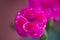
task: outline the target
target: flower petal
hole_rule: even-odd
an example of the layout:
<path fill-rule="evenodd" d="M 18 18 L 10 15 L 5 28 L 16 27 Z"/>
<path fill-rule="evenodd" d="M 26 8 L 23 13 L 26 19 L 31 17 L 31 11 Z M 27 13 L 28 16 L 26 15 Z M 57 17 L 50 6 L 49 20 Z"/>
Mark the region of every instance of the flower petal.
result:
<path fill-rule="evenodd" d="M 28 21 L 22 16 L 17 16 L 15 20 L 15 28 L 18 34 L 22 37 L 26 37 L 26 33 L 23 29 L 23 24 Z"/>
<path fill-rule="evenodd" d="M 34 38 L 40 38 L 44 33 L 44 29 L 40 29 L 39 31 L 35 32 L 29 32 L 27 33 L 29 37 Z"/>
<path fill-rule="evenodd" d="M 34 22 L 28 22 L 26 23 L 25 23 L 23 27 L 26 32 L 35 32 L 39 30 L 40 28 L 38 24 Z"/>

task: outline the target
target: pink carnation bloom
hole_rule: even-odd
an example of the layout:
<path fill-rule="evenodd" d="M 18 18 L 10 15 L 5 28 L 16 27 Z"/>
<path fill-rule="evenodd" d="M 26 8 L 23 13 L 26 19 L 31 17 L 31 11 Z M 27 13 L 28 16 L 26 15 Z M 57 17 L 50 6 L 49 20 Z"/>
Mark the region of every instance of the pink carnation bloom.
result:
<path fill-rule="evenodd" d="M 43 13 L 32 8 L 31 9 L 27 8 L 28 9 L 23 9 L 23 10 L 19 12 L 15 19 L 15 28 L 18 34 L 22 37 L 28 37 L 37 38 L 41 37 L 44 33 L 45 27 L 46 27 L 46 23 L 47 19 L 46 18 L 43 14 Z"/>

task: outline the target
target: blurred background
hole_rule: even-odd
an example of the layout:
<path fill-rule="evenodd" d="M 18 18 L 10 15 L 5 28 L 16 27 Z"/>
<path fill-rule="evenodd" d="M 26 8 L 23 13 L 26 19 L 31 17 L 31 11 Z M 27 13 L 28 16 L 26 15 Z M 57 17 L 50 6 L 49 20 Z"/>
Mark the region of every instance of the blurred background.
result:
<path fill-rule="evenodd" d="M 24 7 L 27 6 L 26 1 L 27 0 L 0 0 L 0 40 L 20 40 L 20 38 L 16 32 L 15 31 L 11 31 L 13 30 L 10 28 L 10 23 L 13 22 L 16 15 L 19 10 Z"/>
<path fill-rule="evenodd" d="M 0 0 L 0 40 L 22 40 L 22 38 L 16 33 L 17 32 L 10 28 L 11 21 L 12 22 L 13 22 L 16 15 L 19 10 L 24 7 L 27 7 L 27 0 Z M 50 36 L 46 39 L 49 40 L 60 40 L 59 37 L 59 35 L 58 35 L 60 32 L 60 21 L 59 20 L 55 22 L 54 26 L 54 30 L 52 31 L 53 30 L 50 31 L 48 36 Z"/>

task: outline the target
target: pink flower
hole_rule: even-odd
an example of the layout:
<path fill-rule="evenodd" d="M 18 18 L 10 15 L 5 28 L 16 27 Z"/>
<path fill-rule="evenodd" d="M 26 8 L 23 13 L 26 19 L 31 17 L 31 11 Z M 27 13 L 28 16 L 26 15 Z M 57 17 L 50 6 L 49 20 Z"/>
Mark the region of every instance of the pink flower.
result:
<path fill-rule="evenodd" d="M 51 5 L 59 4 L 60 2 L 59 0 L 28 0 L 28 6 L 31 7 L 35 8 L 43 6 L 41 7 L 51 7 Z M 33 4 L 32 5 L 32 3 L 33 3 Z"/>
<path fill-rule="evenodd" d="M 47 19 L 46 18 L 43 14 L 43 13 L 32 8 L 31 9 L 27 8 L 28 9 L 22 9 L 22 11 L 18 12 L 18 14 L 15 19 L 15 28 L 18 34 L 22 37 L 26 37 L 37 38 L 41 37 L 44 33 L 45 27 L 46 27 L 46 23 Z"/>
<path fill-rule="evenodd" d="M 41 0 L 41 3 L 40 4 L 44 7 L 51 7 L 51 5 L 59 4 L 58 1 L 59 0 Z"/>
<path fill-rule="evenodd" d="M 55 20 L 56 19 L 60 19 L 60 5 L 56 4 L 52 6 L 52 12 L 53 10 L 52 15 Z"/>

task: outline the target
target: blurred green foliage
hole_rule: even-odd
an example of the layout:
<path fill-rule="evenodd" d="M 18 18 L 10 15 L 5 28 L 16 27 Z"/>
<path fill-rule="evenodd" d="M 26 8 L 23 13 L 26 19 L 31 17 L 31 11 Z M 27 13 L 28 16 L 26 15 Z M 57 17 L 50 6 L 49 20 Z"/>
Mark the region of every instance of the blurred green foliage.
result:
<path fill-rule="evenodd" d="M 53 26 L 53 20 L 51 19 L 49 19 L 46 24 L 46 31 L 48 32 Z"/>
<path fill-rule="evenodd" d="M 15 30 L 14 27 L 14 23 L 12 21 L 10 24 L 10 28 L 13 32 Z"/>
<path fill-rule="evenodd" d="M 46 40 L 46 39 L 48 35 L 47 36 L 47 31 L 45 29 L 44 35 L 38 40 Z"/>

